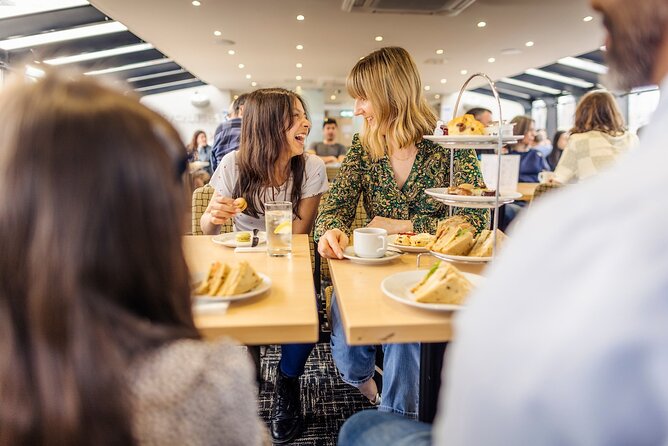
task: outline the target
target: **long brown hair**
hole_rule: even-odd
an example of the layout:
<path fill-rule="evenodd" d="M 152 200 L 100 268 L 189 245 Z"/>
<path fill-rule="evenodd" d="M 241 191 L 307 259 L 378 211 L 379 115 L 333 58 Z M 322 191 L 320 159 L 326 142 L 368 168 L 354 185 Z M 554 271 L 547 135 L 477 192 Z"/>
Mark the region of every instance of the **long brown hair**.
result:
<path fill-rule="evenodd" d="M 0 278 L 0 446 L 59 444 L 64 445 L 134 445 L 130 408 L 125 398 L 124 374 L 133 359 L 173 339 L 199 337 L 192 318 L 187 269 L 180 246 L 186 200 L 177 174 L 184 166 L 185 150 L 171 124 L 136 101 L 80 75 L 60 76 L 51 72 L 35 83 L 21 82 L 5 88 L 0 95 Z"/>
<path fill-rule="evenodd" d="M 289 150 L 289 143 L 287 139 L 287 133 L 294 121 L 295 101 L 299 101 L 306 112 L 306 104 L 298 94 L 279 88 L 255 90 L 246 97 L 240 137 L 240 144 L 236 159 L 239 170 L 239 176 L 233 192 L 235 197 L 244 197 L 249 207 L 243 212 L 255 218 L 264 213 L 263 195 L 266 188 L 278 188 L 282 180 L 277 177 L 276 166 Z M 305 156 L 293 156 L 290 160 L 289 166 L 292 184 L 289 201 L 293 202 L 293 214 L 299 218 L 298 211 L 305 168 Z"/>
<path fill-rule="evenodd" d="M 614 98 L 609 92 L 603 91 L 594 91 L 584 95 L 577 106 L 575 113 L 575 121 L 574 126 L 570 131 L 571 134 L 584 133 L 591 131 L 598 131 L 609 134 L 612 136 L 619 136 L 625 132 L 624 121 Z"/>
<path fill-rule="evenodd" d="M 187 150 L 190 152 L 195 151 L 198 149 L 198 141 L 197 141 L 200 134 L 204 134 L 206 133 L 202 130 L 196 130 L 194 133 L 192 138 L 190 142 L 187 146 Z"/>
<path fill-rule="evenodd" d="M 371 128 L 365 119 L 362 135 L 360 135 L 362 144 L 374 160 L 382 158 L 387 150 L 387 140 L 392 139 L 400 147 L 419 142 L 425 134 L 431 134 L 436 124 L 436 116 L 424 97 L 419 73 L 416 65 L 409 53 L 401 47 L 385 47 L 371 53 L 358 61 L 349 74 L 346 82 L 348 93 L 354 98 L 368 99 L 373 107 L 377 125 Z"/>

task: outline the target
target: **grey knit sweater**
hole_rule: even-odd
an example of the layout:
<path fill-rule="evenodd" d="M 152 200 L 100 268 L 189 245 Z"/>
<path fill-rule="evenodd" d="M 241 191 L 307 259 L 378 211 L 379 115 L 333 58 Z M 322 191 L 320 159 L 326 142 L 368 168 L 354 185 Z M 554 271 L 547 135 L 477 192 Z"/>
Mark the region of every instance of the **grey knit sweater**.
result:
<path fill-rule="evenodd" d="M 224 341 L 212 343 L 192 340 L 180 340 L 172 343 L 135 362 L 129 371 L 128 379 L 133 418 L 133 431 L 140 445 L 194 445 L 259 445 L 269 443 L 266 428 L 258 416 L 257 389 L 254 379 L 255 375 L 251 361 L 242 349 Z"/>

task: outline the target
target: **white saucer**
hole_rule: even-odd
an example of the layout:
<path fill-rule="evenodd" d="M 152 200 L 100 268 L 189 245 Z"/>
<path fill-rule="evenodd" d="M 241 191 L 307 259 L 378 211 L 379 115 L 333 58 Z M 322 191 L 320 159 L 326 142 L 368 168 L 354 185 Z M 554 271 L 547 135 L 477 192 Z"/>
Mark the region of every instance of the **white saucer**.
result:
<path fill-rule="evenodd" d="M 381 264 L 389 262 L 401 256 L 402 254 L 398 252 L 388 250 L 383 257 L 379 258 L 365 258 L 359 257 L 355 255 L 353 246 L 348 246 L 344 251 L 343 257 L 350 260 L 351 262 L 366 265 Z"/>

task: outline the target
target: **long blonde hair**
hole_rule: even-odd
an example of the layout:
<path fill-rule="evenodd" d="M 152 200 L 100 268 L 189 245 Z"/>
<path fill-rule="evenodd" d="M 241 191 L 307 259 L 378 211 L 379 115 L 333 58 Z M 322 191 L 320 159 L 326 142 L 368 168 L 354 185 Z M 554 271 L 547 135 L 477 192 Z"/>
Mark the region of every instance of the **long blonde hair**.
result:
<path fill-rule="evenodd" d="M 359 61 L 352 69 L 347 79 L 347 91 L 354 98 L 362 98 L 370 101 L 374 110 L 377 125 L 371 128 L 365 120 L 361 139 L 362 145 L 367 149 L 372 159 L 377 160 L 386 154 L 391 155 L 387 140 L 394 140 L 399 148 L 421 141 L 423 135 L 432 133 L 437 117 L 423 96 L 420 77 L 415 63 L 407 51 L 399 47 L 385 47 L 373 52 Z"/>

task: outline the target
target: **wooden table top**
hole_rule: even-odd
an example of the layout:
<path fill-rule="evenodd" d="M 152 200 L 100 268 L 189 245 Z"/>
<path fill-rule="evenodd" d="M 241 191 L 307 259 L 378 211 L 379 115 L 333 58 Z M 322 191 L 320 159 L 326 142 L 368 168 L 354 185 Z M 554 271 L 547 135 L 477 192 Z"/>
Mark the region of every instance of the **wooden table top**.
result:
<path fill-rule="evenodd" d="M 309 343 L 317 341 L 319 329 L 308 239 L 308 235 L 293 235 L 293 251 L 290 257 L 269 257 L 265 252 L 245 253 L 234 253 L 234 249 L 214 244 L 211 240 L 211 236 L 184 236 L 183 249 L 188 266 L 192 272 L 207 271 L 211 263 L 215 261 L 228 262 L 233 264 L 246 259 L 255 270 L 269 276 L 272 281 L 272 287 L 268 292 L 242 301 L 232 302 L 225 313 L 195 313 L 195 323 L 205 337 L 210 338 L 229 336 L 246 345 L 254 345 L 292 343 Z"/>
<path fill-rule="evenodd" d="M 384 278 L 395 273 L 416 269 L 417 254 L 405 254 L 389 263 L 378 265 L 359 265 L 346 260 L 329 260 L 329 266 L 345 331 L 347 342 L 351 345 L 372 345 L 386 343 L 425 342 L 440 342 L 449 341 L 452 337 L 451 312 L 440 312 L 424 310 L 408 306 L 393 300 L 383 294 L 380 285 Z M 455 263 L 457 267 L 463 272 L 481 273 L 485 266 L 478 264 L 469 264 Z M 429 266 L 435 259 L 429 256 L 423 255 L 421 260 L 425 273 Z"/>
<path fill-rule="evenodd" d="M 518 183 L 517 190 L 518 192 L 522 193 L 522 197 L 517 200 L 524 201 L 531 201 L 533 197 L 535 189 L 540 183 Z"/>

